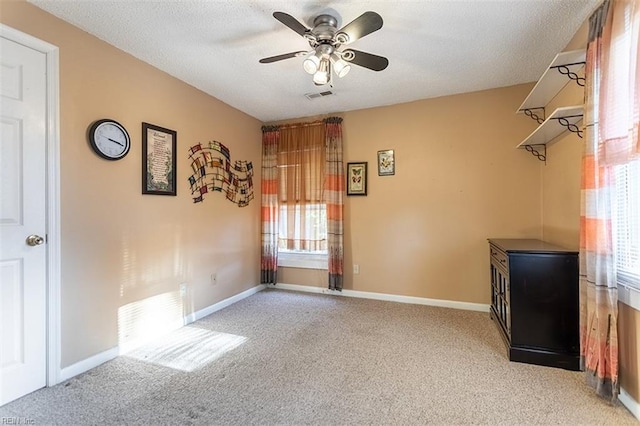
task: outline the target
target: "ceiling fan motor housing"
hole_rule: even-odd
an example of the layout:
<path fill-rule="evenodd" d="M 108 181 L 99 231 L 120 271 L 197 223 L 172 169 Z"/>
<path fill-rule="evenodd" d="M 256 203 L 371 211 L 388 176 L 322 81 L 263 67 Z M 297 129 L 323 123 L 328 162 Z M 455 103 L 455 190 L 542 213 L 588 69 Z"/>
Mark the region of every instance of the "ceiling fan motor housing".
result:
<path fill-rule="evenodd" d="M 319 43 L 325 41 L 330 42 L 334 42 L 334 36 L 337 30 L 337 19 L 331 15 L 323 14 L 316 17 L 313 22 L 315 27 L 311 31 Z"/>
<path fill-rule="evenodd" d="M 316 52 L 324 58 L 329 58 L 329 57 L 334 51 L 335 50 L 333 46 L 329 43 L 320 43 L 316 48 Z"/>

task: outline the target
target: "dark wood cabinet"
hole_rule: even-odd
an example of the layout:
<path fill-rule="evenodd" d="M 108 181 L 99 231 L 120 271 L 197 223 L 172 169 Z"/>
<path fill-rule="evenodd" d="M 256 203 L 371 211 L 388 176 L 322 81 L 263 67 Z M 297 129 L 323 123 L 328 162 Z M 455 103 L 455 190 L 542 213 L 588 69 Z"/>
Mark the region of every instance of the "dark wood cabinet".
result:
<path fill-rule="evenodd" d="M 495 322 L 507 348 L 508 356 L 511 361 L 515 361 L 574 370 L 580 370 L 579 343 L 579 315 L 578 252 L 564 249 L 539 240 L 525 239 L 489 239 L 491 280 L 491 317 Z"/>

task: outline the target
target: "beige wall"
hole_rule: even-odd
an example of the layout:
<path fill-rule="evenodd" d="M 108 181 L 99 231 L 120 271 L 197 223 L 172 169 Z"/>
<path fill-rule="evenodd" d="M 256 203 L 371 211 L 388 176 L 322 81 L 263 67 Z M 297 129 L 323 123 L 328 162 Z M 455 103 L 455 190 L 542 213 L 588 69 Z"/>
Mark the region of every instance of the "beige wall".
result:
<path fill-rule="evenodd" d="M 552 243 L 571 249 L 578 250 L 579 246 L 580 188 L 580 182 L 581 158 L 583 150 L 583 140 L 574 133 L 565 132 L 547 145 L 547 163 L 541 163 L 542 173 L 543 201 L 543 239 Z M 557 107 L 579 105 L 583 104 L 583 89 L 575 83 L 570 82 L 550 103 L 546 109 L 547 114 L 551 114 Z"/>
<path fill-rule="evenodd" d="M 345 289 L 487 304 L 489 300 L 487 237 L 541 237 L 540 165 L 530 154 L 514 147 L 536 126 L 531 120 L 514 113 L 532 86 L 528 84 L 518 86 L 343 113 L 345 161 L 368 161 L 368 196 L 345 197 Z M 280 268 L 279 282 L 317 286 L 326 286 L 326 272 Z M 396 175 L 377 177 L 376 152 L 385 149 L 395 149 Z M 359 264 L 360 274 L 353 275 L 353 264 Z"/>
<path fill-rule="evenodd" d="M 0 16 L 2 23 L 58 46 L 60 50 L 60 114 L 62 266 L 62 368 L 135 338 L 149 335 L 154 329 L 181 320 L 183 314 L 193 312 L 259 284 L 259 224 L 261 140 L 260 122 L 29 4 L 20 2 L 2 2 Z M 248 207 L 238 208 L 219 193 L 208 194 L 203 203 L 193 204 L 187 180 L 190 173 L 187 149 L 193 144 L 214 139 L 228 145 L 233 160 L 251 160 L 258 172 L 254 177 L 256 199 Z M 143 121 L 176 130 L 178 143 L 177 197 L 141 195 L 141 125 Z M 131 151 L 123 160 L 112 162 L 100 159 L 90 148 L 85 135 L 89 124 L 98 118 L 114 118 L 127 128 L 133 141 Z M 188 297 L 182 298 L 177 290 L 183 281 L 191 287 Z M 218 274 L 217 286 L 211 285 L 209 276 L 214 272 Z"/>
<path fill-rule="evenodd" d="M 571 249 L 579 250 L 580 185 L 581 158 L 583 149 L 583 140 L 575 134 L 570 132 L 565 132 L 547 145 L 547 159 L 546 164 L 542 163 L 543 213 L 543 239 L 552 243 Z M 551 114 L 558 107 L 579 105 L 583 104 L 584 96 L 584 89 L 574 82 L 567 80 L 568 84 L 550 102 L 545 109 L 547 114 Z M 586 48 L 588 33 L 588 21 L 585 22 L 563 51 L 568 51 Z M 577 74 L 584 76 L 583 69 Z"/>
<path fill-rule="evenodd" d="M 547 159 L 546 164 L 542 163 L 543 215 L 543 239 L 552 243 L 571 249 L 578 250 L 579 246 L 580 188 L 580 181 L 581 159 L 583 148 L 583 140 L 574 133 L 566 132 L 547 145 Z M 584 89 L 574 82 L 567 80 L 568 84 L 550 102 L 545 109 L 547 114 L 551 114 L 558 107 L 579 105 L 583 104 Z M 568 51 L 586 48 L 588 36 L 588 19 L 579 29 L 563 51 Z M 578 74 L 584 76 L 583 70 Z"/>

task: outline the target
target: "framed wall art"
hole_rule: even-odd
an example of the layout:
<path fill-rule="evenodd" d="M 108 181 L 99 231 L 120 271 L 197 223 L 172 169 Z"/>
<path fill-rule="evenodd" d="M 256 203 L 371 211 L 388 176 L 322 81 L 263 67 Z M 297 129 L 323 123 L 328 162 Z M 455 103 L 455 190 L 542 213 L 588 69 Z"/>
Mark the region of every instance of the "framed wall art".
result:
<path fill-rule="evenodd" d="M 351 162 L 347 164 L 347 195 L 367 195 L 367 162 Z"/>
<path fill-rule="evenodd" d="M 147 123 L 142 123 L 142 194 L 169 195 L 176 196 L 176 161 L 177 135 L 175 131 Z"/>
<path fill-rule="evenodd" d="M 395 175 L 395 163 L 394 150 L 382 150 L 377 152 L 378 164 L 378 175 L 382 176 Z"/>

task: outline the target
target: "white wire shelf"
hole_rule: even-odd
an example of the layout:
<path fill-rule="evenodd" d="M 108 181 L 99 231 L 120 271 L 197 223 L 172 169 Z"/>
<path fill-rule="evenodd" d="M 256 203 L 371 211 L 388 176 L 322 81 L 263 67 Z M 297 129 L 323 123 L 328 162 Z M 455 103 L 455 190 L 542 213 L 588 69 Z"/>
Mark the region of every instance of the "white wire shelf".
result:
<path fill-rule="evenodd" d="M 522 113 L 526 110 L 543 109 L 553 98 L 570 80 L 574 80 L 579 84 L 583 85 L 581 78 L 577 73 L 584 66 L 586 55 L 586 50 L 575 50 L 557 54 L 553 60 L 517 111 L 517 113 Z"/>
<path fill-rule="evenodd" d="M 582 121 L 583 117 L 584 107 L 581 105 L 577 106 L 560 107 L 553 111 L 553 113 L 547 117 L 543 123 L 539 126 L 526 138 L 516 147 L 519 148 L 525 148 L 526 146 L 541 145 L 547 145 L 565 131 L 569 130 L 581 136 L 581 130 L 577 125 Z"/>

